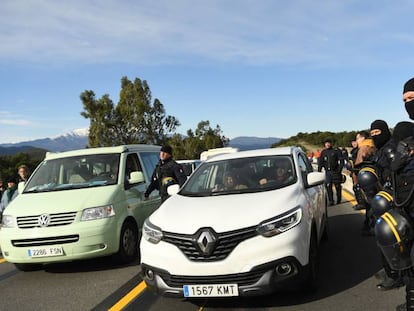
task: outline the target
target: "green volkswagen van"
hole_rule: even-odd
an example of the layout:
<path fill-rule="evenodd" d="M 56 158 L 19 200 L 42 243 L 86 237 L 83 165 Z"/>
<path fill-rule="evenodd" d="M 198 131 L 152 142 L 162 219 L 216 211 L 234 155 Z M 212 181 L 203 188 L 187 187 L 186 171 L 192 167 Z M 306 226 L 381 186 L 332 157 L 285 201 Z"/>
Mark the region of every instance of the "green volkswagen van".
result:
<path fill-rule="evenodd" d="M 142 145 L 123 145 L 115 147 L 92 148 L 58 153 L 49 153 L 36 169 L 24 187 L 19 187 L 19 195 L 4 209 L 0 233 L 0 245 L 4 258 L 15 265 L 19 270 L 29 271 L 41 268 L 43 264 L 77 260 L 112 255 L 124 263 L 130 262 L 139 258 L 139 243 L 143 222 L 160 204 L 160 198 L 156 190 L 146 201 L 143 194 L 150 182 L 151 175 L 159 159 L 160 146 Z"/>

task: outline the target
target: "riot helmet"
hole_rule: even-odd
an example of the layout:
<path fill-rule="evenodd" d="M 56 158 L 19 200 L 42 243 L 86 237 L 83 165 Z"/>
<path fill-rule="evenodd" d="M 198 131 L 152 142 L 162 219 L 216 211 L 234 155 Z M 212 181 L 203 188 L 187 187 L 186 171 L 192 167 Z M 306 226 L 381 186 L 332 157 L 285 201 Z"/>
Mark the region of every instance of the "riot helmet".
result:
<path fill-rule="evenodd" d="M 375 234 L 377 239 L 377 243 L 387 261 L 392 269 L 397 270 L 404 270 L 410 268 L 412 265 L 410 254 L 411 247 L 413 240 L 413 231 L 412 226 L 403 212 L 396 209 L 392 209 L 383 214 L 377 219 L 375 226 Z"/>
<path fill-rule="evenodd" d="M 391 209 L 393 205 L 393 198 L 391 194 L 385 191 L 379 191 L 373 198 L 370 203 L 373 213 L 376 217 L 380 217 L 383 214 Z"/>
<path fill-rule="evenodd" d="M 377 174 L 374 168 L 369 166 L 367 166 L 362 168 L 359 172 L 357 177 L 358 183 L 367 196 L 368 197 L 373 197 L 375 193 L 377 193 L 380 189 L 378 181 L 379 179 Z"/>

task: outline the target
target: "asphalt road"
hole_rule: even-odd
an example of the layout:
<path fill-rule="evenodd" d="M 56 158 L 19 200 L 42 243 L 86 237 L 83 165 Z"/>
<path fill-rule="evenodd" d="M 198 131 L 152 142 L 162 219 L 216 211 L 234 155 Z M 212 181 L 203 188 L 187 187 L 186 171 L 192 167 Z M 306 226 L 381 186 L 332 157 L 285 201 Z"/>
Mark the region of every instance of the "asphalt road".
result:
<path fill-rule="evenodd" d="M 46 266 L 45 270 L 24 273 L 16 270 L 12 264 L 0 261 L 0 310 L 171 310 L 297 310 L 316 311 L 357 310 L 370 311 L 395 310 L 396 306 L 404 302 L 405 292 L 404 288 L 387 291 L 380 291 L 376 289 L 377 280 L 374 274 L 381 269 L 379 251 L 375 243 L 375 238 L 362 236 L 360 231 L 363 219 L 363 213 L 353 210 L 348 200 L 353 198 L 345 193 L 342 204 L 329 207 L 329 239 L 320 245 L 320 270 L 317 293 L 309 294 L 288 290 L 268 296 L 245 299 L 208 299 L 194 300 L 174 299 L 157 296 L 146 289 L 139 276 L 140 267 L 138 262 L 127 266 L 118 266 L 109 258 Z"/>

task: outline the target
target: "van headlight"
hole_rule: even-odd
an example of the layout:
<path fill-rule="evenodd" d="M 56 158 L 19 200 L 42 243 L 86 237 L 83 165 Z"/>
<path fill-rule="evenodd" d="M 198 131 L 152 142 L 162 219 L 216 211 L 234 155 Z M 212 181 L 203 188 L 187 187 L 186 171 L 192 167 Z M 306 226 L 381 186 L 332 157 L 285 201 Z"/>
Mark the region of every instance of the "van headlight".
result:
<path fill-rule="evenodd" d="M 156 244 L 162 239 L 163 235 L 163 234 L 160 228 L 154 225 L 147 219 L 146 219 L 143 226 L 142 233 L 144 235 L 142 235 L 144 239 L 154 244 Z"/>
<path fill-rule="evenodd" d="M 256 230 L 260 234 L 265 237 L 271 237 L 291 229 L 301 222 L 302 214 L 302 210 L 300 207 L 296 207 L 288 212 L 273 218 L 265 221 L 259 224 Z"/>
<path fill-rule="evenodd" d="M 7 215 L 3 215 L 2 218 L 2 227 L 5 228 L 11 228 L 15 227 L 15 218 L 13 216 Z"/>
<path fill-rule="evenodd" d="M 113 206 L 111 205 L 106 205 L 108 206 L 104 206 L 84 209 L 81 217 L 81 221 L 85 221 L 92 220 L 101 219 L 110 217 L 115 216 L 115 212 Z"/>

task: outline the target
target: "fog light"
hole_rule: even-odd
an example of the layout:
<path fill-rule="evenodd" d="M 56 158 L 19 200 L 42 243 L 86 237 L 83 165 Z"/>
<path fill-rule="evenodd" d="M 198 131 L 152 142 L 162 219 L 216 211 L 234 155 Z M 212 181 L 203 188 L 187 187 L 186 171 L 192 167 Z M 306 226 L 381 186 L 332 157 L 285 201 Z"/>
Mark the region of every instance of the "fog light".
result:
<path fill-rule="evenodd" d="M 282 263 L 277 266 L 276 269 L 275 268 L 277 274 L 281 276 L 285 276 L 291 273 L 292 269 L 292 266 L 288 263 Z"/>
<path fill-rule="evenodd" d="M 149 269 L 145 271 L 145 275 L 148 280 L 153 281 L 154 279 L 154 272 L 151 270 Z"/>

